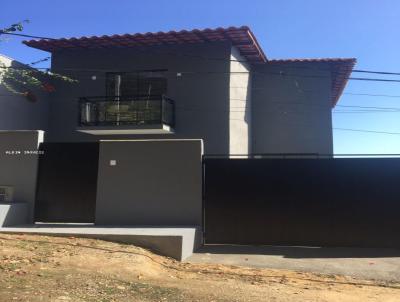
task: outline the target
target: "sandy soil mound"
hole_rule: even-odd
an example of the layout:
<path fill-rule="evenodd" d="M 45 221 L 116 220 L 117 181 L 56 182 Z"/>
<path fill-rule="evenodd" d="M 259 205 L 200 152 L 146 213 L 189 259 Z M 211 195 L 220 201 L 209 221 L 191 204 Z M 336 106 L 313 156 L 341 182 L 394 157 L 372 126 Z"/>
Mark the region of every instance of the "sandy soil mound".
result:
<path fill-rule="evenodd" d="M 172 259 L 156 255 L 144 249 L 133 246 L 97 240 L 68 237 L 52 237 L 33 235 L 14 235 L 0 234 L 0 301 L 162 301 L 353 301 L 400 301 L 400 284 L 361 280 L 343 276 L 314 274 L 279 270 L 258 269 L 220 265 L 211 265 L 180 263 Z"/>

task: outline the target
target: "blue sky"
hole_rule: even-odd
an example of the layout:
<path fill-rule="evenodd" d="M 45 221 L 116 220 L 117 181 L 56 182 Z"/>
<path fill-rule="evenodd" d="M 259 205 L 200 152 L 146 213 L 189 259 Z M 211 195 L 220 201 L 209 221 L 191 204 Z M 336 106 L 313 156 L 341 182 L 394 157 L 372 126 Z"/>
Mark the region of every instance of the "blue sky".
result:
<path fill-rule="evenodd" d="M 354 57 L 358 59 L 357 69 L 381 70 L 400 72 L 400 0 L 324 0 L 234 1 L 217 0 L 188 1 L 190 0 L 149 1 L 122 0 L 116 1 L 102 0 L 70 1 L 38 0 L 21 0 L 17 1 L 5 1 L 1 4 L 0 17 L 0 27 L 5 27 L 20 20 L 29 19 L 30 23 L 25 26 L 25 33 L 39 36 L 62 37 L 175 30 L 212 27 L 249 25 L 269 58 Z M 335 153 L 400 153 L 400 135 L 379 134 L 334 130 L 334 145 Z M 400 132 L 400 112 L 338 113 L 349 109 L 338 107 L 333 114 L 335 128 L 361 129 L 392 132 Z M 7 41 L 0 42 L 0 52 L 23 62 L 32 62 L 46 56 L 45 52 L 32 49 L 21 44 L 21 38 L 7 37 Z M 400 83 L 387 83 L 350 81 L 345 92 L 354 93 L 400 95 Z M 400 107 L 400 98 L 375 97 L 344 94 L 338 105 L 359 106 Z"/>

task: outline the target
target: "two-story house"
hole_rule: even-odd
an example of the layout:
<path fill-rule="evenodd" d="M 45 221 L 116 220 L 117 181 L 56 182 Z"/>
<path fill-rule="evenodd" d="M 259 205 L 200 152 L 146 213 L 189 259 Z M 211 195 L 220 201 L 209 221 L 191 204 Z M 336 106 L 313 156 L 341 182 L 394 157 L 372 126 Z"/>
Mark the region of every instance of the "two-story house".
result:
<path fill-rule="evenodd" d="M 355 59 L 302 59 L 274 60 L 268 59 L 251 30 L 246 26 L 214 29 L 84 37 L 64 39 L 48 39 L 24 41 L 25 45 L 51 53 L 51 71 L 77 79 L 78 83 L 57 83 L 56 90 L 49 95 L 46 101 L 43 97 L 39 101 L 43 112 L 28 114 L 21 120 L 37 119 L 39 113 L 41 121 L 31 127 L 45 130 L 45 142 L 72 142 L 108 139 L 200 138 L 204 140 L 206 154 L 239 154 L 304 153 L 333 154 L 333 147 L 331 110 L 337 103 L 355 63 Z M 7 123 L 0 121 L 0 129 L 18 129 L 18 120 L 11 120 Z"/>
<path fill-rule="evenodd" d="M 75 83 L 57 80 L 53 75 L 49 93 L 32 89 L 25 95 L 12 93 L 0 84 L 0 196 L 9 204 L 0 203 L 0 225 L 21 224 L 36 222 L 82 222 L 100 225 L 151 226 L 189 226 L 190 243 L 168 243 L 176 252 L 166 254 L 181 259 L 190 254 L 196 246 L 210 213 L 217 217 L 231 213 L 210 198 L 207 180 L 225 180 L 232 170 L 226 167 L 211 169 L 203 155 L 239 156 L 247 159 L 221 161 L 235 163 L 245 162 L 258 167 L 263 160 L 245 158 L 250 154 L 316 154 L 333 155 L 332 123 L 331 111 L 338 101 L 355 63 L 355 59 L 296 59 L 276 60 L 268 59 L 248 26 L 200 30 L 25 41 L 25 45 L 51 53 L 51 72 L 75 79 Z M 0 83 L 8 82 L 6 71 L 31 68 L 0 55 Z M 241 229 L 247 223 L 234 213 L 234 225 Z M 262 214 L 253 225 L 262 225 L 266 220 Z M 153 227 L 145 231 L 158 239 Z M 263 212 L 258 205 L 248 213 Z M 226 193 L 230 202 L 234 191 Z M 22 83 L 17 79 L 6 85 Z M 44 131 L 8 131 L 8 130 L 39 130 Z M 210 202 L 216 206 L 210 210 Z"/>

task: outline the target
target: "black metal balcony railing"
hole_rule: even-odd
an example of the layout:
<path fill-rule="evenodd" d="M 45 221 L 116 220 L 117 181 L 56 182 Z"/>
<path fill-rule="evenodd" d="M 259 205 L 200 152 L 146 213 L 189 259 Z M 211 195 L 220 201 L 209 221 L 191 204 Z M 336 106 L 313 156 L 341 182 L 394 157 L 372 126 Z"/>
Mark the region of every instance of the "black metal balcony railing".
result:
<path fill-rule="evenodd" d="M 149 96 L 95 97 L 82 97 L 79 101 L 79 126 L 110 126 L 133 125 L 154 125 L 165 124 L 172 127 L 174 126 L 174 104 L 173 100 L 166 97 L 158 95 L 159 96 Z"/>

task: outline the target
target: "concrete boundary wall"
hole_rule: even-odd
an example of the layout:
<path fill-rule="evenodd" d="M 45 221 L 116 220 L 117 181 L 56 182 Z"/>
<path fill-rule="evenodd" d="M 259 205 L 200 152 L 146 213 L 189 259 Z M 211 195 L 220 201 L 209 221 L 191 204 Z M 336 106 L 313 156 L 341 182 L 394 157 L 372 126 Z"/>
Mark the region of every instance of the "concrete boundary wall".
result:
<path fill-rule="evenodd" d="M 23 225 L 15 227 L 8 227 L 0 228 L 0 233 L 21 234 L 33 234 L 51 236 L 71 236 L 85 238 L 91 238 L 136 245 L 149 249 L 152 251 L 165 256 L 171 257 L 177 260 L 182 261 L 191 256 L 193 252 L 199 248 L 201 243 L 201 232 L 198 228 L 190 227 L 180 227 L 176 228 L 162 227 L 163 228 L 151 227 L 144 228 L 138 227 L 102 227 L 83 225 L 63 225 L 40 224 L 36 225 Z"/>
<path fill-rule="evenodd" d="M 173 226 L 202 226 L 202 163 L 203 145 L 202 140 L 123 140 L 119 141 L 112 140 L 100 142 L 95 224 L 100 225 Z"/>
<path fill-rule="evenodd" d="M 23 203 L 27 204 L 27 210 L 26 223 L 33 222 L 33 214 L 36 190 L 38 163 L 38 146 L 43 140 L 44 131 L 0 131 L 0 186 L 7 186 L 12 187 L 13 193 L 13 199 L 6 204 Z"/>

